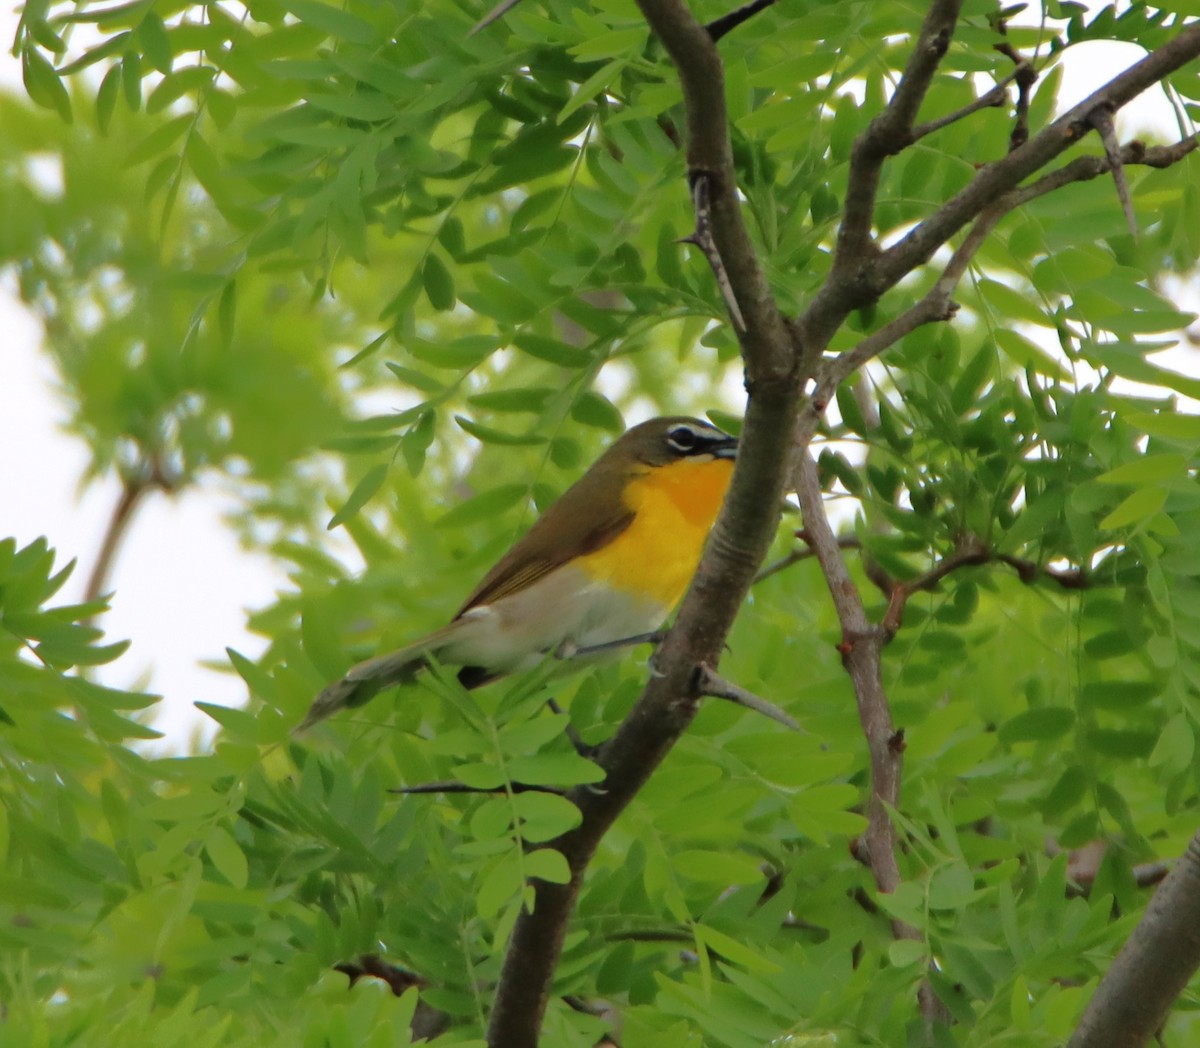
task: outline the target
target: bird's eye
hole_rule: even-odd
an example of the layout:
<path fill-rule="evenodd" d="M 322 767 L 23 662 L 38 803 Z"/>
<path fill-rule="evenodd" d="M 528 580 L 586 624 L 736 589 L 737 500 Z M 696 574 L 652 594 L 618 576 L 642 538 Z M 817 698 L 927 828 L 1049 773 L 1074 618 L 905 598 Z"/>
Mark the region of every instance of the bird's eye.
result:
<path fill-rule="evenodd" d="M 681 452 L 689 452 L 696 447 L 698 438 L 694 430 L 686 426 L 678 426 L 668 432 L 667 438 L 672 447 Z"/>

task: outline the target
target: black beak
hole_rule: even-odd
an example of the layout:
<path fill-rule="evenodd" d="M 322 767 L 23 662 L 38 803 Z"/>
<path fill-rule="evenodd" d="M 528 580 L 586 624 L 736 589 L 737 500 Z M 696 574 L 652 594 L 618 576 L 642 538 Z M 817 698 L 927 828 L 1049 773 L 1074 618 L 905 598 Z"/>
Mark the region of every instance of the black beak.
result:
<path fill-rule="evenodd" d="M 708 445 L 707 450 L 715 458 L 732 460 L 736 458 L 738 446 L 738 438 L 732 436 L 724 435 L 722 437 L 713 439 Z"/>

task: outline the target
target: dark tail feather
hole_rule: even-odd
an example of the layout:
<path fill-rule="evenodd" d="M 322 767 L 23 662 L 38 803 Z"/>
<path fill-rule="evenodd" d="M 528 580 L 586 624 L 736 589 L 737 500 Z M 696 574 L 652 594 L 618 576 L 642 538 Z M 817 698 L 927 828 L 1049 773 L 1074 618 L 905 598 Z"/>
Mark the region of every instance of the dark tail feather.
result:
<path fill-rule="evenodd" d="M 330 684 L 316 697 L 303 721 L 295 731 L 300 733 L 341 710 L 363 705 L 380 692 L 392 686 L 410 682 L 426 664 L 426 654 L 429 649 L 428 644 L 422 643 L 392 653 L 367 660 L 351 668 L 344 677 Z"/>

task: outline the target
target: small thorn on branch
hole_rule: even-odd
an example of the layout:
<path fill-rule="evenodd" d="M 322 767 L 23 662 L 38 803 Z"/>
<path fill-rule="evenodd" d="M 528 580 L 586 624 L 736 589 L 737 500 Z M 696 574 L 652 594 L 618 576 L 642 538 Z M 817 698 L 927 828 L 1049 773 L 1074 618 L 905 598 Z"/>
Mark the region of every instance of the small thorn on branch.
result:
<path fill-rule="evenodd" d="M 1136 239 L 1138 232 L 1136 217 L 1133 210 L 1120 144 L 1117 140 L 1112 110 L 1107 106 L 1099 106 L 1090 116 L 1089 121 L 1099 134 L 1103 143 L 1118 197 L 1122 206 L 1131 235 Z"/>
<path fill-rule="evenodd" d="M 737 301 L 729 278 L 711 232 L 711 212 L 708 175 L 704 172 L 694 173 L 692 180 L 693 202 L 696 220 L 695 232 L 681 239 L 680 243 L 692 244 L 700 249 L 709 263 L 728 311 L 737 331 L 744 332 L 746 327 L 743 315 Z"/>
<path fill-rule="evenodd" d="M 705 664 L 700 664 L 696 671 L 696 687 L 701 695 L 728 700 L 768 717 L 796 732 L 807 734 L 801 725 L 780 708 L 760 697 L 721 677 Z"/>

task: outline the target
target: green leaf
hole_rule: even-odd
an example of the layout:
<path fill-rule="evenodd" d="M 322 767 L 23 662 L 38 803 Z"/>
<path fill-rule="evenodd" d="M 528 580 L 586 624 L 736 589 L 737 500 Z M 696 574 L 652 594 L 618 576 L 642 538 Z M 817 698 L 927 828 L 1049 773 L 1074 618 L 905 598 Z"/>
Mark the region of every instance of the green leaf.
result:
<path fill-rule="evenodd" d="M 1011 718 L 1000 726 L 999 733 L 1001 740 L 1009 745 L 1020 742 L 1039 741 L 1060 737 L 1070 731 L 1075 721 L 1075 711 L 1065 707 L 1045 707 L 1027 710 Z"/>
<path fill-rule="evenodd" d="M 504 786 L 506 779 L 505 771 L 494 765 L 475 762 L 466 764 L 457 765 L 454 770 L 455 778 L 474 789 L 483 790 L 493 790 Z"/>
<path fill-rule="evenodd" d="M 605 773 L 598 765 L 574 753 L 545 753 L 513 758 L 506 762 L 506 770 L 513 781 L 531 785 L 571 786 L 604 781 Z"/>
<path fill-rule="evenodd" d="M 447 387 L 437 380 L 417 370 L 400 365 L 389 361 L 384 364 L 399 380 L 414 389 L 426 394 L 439 394 L 445 392 Z"/>
<path fill-rule="evenodd" d="M 672 864 L 680 875 L 693 881 L 726 885 L 753 884 L 764 882 L 764 875 L 759 861 L 735 851 L 719 851 L 700 849 L 686 849 L 672 856 Z"/>
<path fill-rule="evenodd" d="M 1164 411 L 1154 413 L 1140 412 L 1130 412 L 1125 416 L 1128 422 L 1149 435 L 1170 441 L 1177 441 L 1192 445 L 1200 445 L 1200 415 L 1182 414 Z"/>
<path fill-rule="evenodd" d="M 339 7 L 335 7 L 315 0 L 283 0 L 283 6 L 305 23 L 350 43 L 371 45 L 379 42 L 379 34 L 371 23 Z"/>
<path fill-rule="evenodd" d="M 246 657 L 230 647 L 226 647 L 226 653 L 235 670 L 246 684 L 251 694 L 268 702 L 273 702 L 276 697 L 277 689 L 274 681 L 268 672 Z"/>
<path fill-rule="evenodd" d="M 102 135 L 107 135 L 119 96 L 121 74 L 119 66 L 113 66 L 106 73 L 97 92 L 96 101 L 97 125 Z"/>
<path fill-rule="evenodd" d="M 1061 380 L 1066 380 L 1069 376 L 1065 367 L 1034 342 L 1015 331 L 1007 329 L 996 329 L 995 334 L 996 343 L 1012 361 L 1024 369 L 1031 369 L 1037 373 Z"/>
<path fill-rule="evenodd" d="M 1142 705 L 1162 693 L 1162 687 L 1151 681 L 1096 681 L 1085 683 L 1080 691 L 1080 699 L 1083 704 L 1093 708 L 1120 711 L 1131 709 Z"/>
<path fill-rule="evenodd" d="M 776 973 L 782 970 L 779 964 L 764 957 L 743 943 L 709 925 L 698 924 L 693 928 L 698 944 L 711 950 L 732 963 L 740 965 L 750 971 L 768 973 Z"/>
<path fill-rule="evenodd" d="M 571 415 L 575 420 L 587 425 L 603 429 L 615 433 L 621 433 L 625 428 L 624 421 L 618 408 L 601 394 L 593 390 L 585 390 L 576 399 L 571 408 Z"/>
<path fill-rule="evenodd" d="M 499 412 L 515 412 L 542 413 L 548 401 L 559 391 L 548 388 L 520 388 L 489 391 L 469 396 L 468 401 L 471 405 L 485 410 Z"/>
<path fill-rule="evenodd" d="M 888 960 L 893 967 L 902 968 L 921 963 L 926 963 L 928 956 L 928 948 L 924 942 L 908 939 L 901 939 L 891 943 L 888 948 Z"/>
<path fill-rule="evenodd" d="M 479 915 L 485 919 L 492 919 L 521 889 L 523 884 L 520 865 L 516 854 L 510 851 L 489 872 L 480 883 L 475 899 L 476 909 Z"/>
<path fill-rule="evenodd" d="M 222 290 L 218 300 L 217 314 L 218 318 L 218 327 L 222 344 L 228 348 L 232 341 L 236 314 L 236 298 L 237 284 L 236 280 L 229 280 Z"/>
<path fill-rule="evenodd" d="M 72 123 L 72 113 L 70 99 L 58 73 L 40 53 L 31 47 L 26 47 L 21 53 L 23 82 L 30 97 L 39 106 L 56 111 L 66 123 Z"/>
<path fill-rule="evenodd" d="M 598 95 L 608 88 L 613 81 L 618 78 L 628 62 L 628 58 L 620 57 L 604 65 L 584 81 L 558 113 L 556 120 L 561 124 L 572 114 L 594 99 Z"/>
<path fill-rule="evenodd" d="M 529 489 L 525 484 L 508 484 L 491 489 L 461 503 L 450 510 L 437 520 L 435 526 L 444 529 L 450 529 L 468 526 L 506 511 L 528 497 Z"/>
<path fill-rule="evenodd" d="M 647 38 L 647 29 L 641 25 L 630 28 L 598 33 L 568 48 L 569 52 L 582 62 L 628 55 L 639 52 L 644 48 Z"/>
<path fill-rule="evenodd" d="M 135 50 L 126 50 L 121 62 L 123 87 L 126 101 L 131 111 L 136 112 L 141 108 L 142 92 L 142 79 L 141 60 L 139 52 Z"/>
<path fill-rule="evenodd" d="M 1125 499 L 1110 513 L 1100 521 L 1100 527 L 1109 530 L 1124 528 L 1143 521 L 1157 513 L 1165 504 L 1168 492 L 1164 487 L 1145 487 L 1135 491 Z"/>
<path fill-rule="evenodd" d="M 461 415 L 455 415 L 455 421 L 463 430 L 483 443 L 505 446 L 536 446 L 546 443 L 546 437 L 536 434 L 511 434 L 473 421 Z"/>
<path fill-rule="evenodd" d="M 125 157 L 125 163 L 130 166 L 136 166 L 162 153 L 182 137 L 194 120 L 194 114 L 187 113 L 177 116 L 156 128 L 137 143 Z"/>
<path fill-rule="evenodd" d="M 193 704 L 220 725 L 235 738 L 252 742 L 257 740 L 257 724 L 255 718 L 244 710 L 198 701 Z"/>
<path fill-rule="evenodd" d="M 245 854 L 229 832 L 223 826 L 214 826 L 210 831 L 205 841 L 205 850 L 213 864 L 225 879 L 236 888 L 242 889 L 247 886 L 249 875 L 248 864 Z"/>
<path fill-rule="evenodd" d="M 331 530 L 357 514 L 361 509 L 375 494 L 379 490 L 387 476 L 388 468 L 387 463 L 380 463 L 368 470 L 359 481 L 341 508 L 335 513 L 326 526 L 327 530 Z"/>
<path fill-rule="evenodd" d="M 579 809 L 564 797 L 555 794 L 531 791 L 518 794 L 513 798 L 513 804 L 521 819 L 520 835 L 527 841 L 536 842 L 551 840 L 578 826 L 581 820 Z"/>
<path fill-rule="evenodd" d="M 524 857 L 524 861 L 526 876 L 557 884 L 569 884 L 571 879 L 571 872 L 566 859 L 561 852 L 551 849 L 539 849 L 528 853 Z"/>
<path fill-rule="evenodd" d="M 590 354 L 587 350 L 568 345 L 559 340 L 522 332 L 513 338 L 513 344 L 526 353 L 533 357 L 566 367 L 581 367 L 589 362 Z"/>
<path fill-rule="evenodd" d="M 173 57 L 171 42 L 162 19 L 152 11 L 148 11 L 142 21 L 137 32 L 144 54 L 157 71 L 164 74 L 171 73 Z"/>
<path fill-rule="evenodd" d="M 1142 486 L 1157 484 L 1177 478 L 1182 479 L 1186 477 L 1188 460 L 1186 456 L 1174 454 L 1157 454 L 1144 456 L 1110 470 L 1095 478 L 1098 482 L 1110 484 L 1136 484 Z"/>
<path fill-rule="evenodd" d="M 977 281 L 977 286 L 982 296 L 995 310 L 997 315 L 1009 324 L 1013 318 L 1038 326 L 1050 326 L 1052 320 L 1037 304 L 1037 296 L 1024 290 L 1018 290 L 996 280 L 988 278 L 982 278 Z M 995 334 L 999 343 L 1003 334 L 1012 335 L 1004 329 L 998 329 Z M 1034 351 L 1044 356 L 1035 346 Z M 1028 340 L 1021 340 L 1031 345 Z M 1010 342 L 1016 341 L 1010 338 Z"/>
<path fill-rule="evenodd" d="M 414 358 L 437 367 L 457 370 L 474 368 L 496 352 L 501 343 L 491 335 L 473 335 L 443 342 L 433 342 L 414 338 L 406 340 L 405 346 Z"/>
<path fill-rule="evenodd" d="M 427 452 L 433 441 L 436 429 L 436 411 L 425 411 L 419 417 L 417 421 L 404 435 L 401 440 L 401 452 L 411 475 L 416 476 L 423 470 Z"/>

